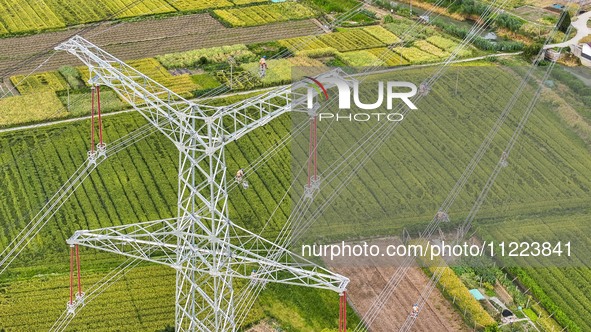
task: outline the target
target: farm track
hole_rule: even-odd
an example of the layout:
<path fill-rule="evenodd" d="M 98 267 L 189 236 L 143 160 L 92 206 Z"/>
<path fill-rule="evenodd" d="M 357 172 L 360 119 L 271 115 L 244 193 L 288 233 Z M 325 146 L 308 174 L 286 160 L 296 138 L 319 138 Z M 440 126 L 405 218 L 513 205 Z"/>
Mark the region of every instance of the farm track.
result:
<path fill-rule="evenodd" d="M 196 14 L 156 20 L 148 20 L 136 22 L 113 23 L 109 22 L 103 23 L 98 27 L 81 35 L 120 59 L 127 60 L 149 57 L 169 53 L 209 47 L 245 43 L 265 42 L 279 39 L 310 35 L 318 32 L 318 26 L 311 20 L 293 21 L 277 23 L 263 26 L 240 28 L 227 28 L 208 14 Z M 0 56 L 0 76 L 9 76 L 17 74 L 26 74 L 34 69 L 46 59 L 48 55 L 41 56 L 23 64 L 22 61 L 53 46 L 75 34 L 82 32 L 83 28 L 79 27 L 62 31 L 45 33 L 29 36 L 0 39 L 0 49 L 3 50 Z M 51 70 L 67 64 L 74 65 L 79 64 L 73 57 L 62 52 L 52 57 L 43 67 L 43 71 Z"/>

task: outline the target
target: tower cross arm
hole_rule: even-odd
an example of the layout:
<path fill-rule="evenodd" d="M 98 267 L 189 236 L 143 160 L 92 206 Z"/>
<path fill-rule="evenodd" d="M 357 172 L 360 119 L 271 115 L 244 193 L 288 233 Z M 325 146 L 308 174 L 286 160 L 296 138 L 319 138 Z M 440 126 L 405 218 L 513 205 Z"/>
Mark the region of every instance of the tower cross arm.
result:
<path fill-rule="evenodd" d="M 202 123 L 212 114 L 217 111 L 218 107 L 200 105 L 187 100 L 181 96 L 95 45 L 80 36 L 75 36 L 59 45 L 54 49 L 65 51 L 74 55 L 82 61 L 89 69 L 90 79 L 88 83 L 92 85 L 103 85 L 112 89 L 124 100 L 175 143 L 181 143 L 189 137 L 201 138 L 205 136 L 195 132 L 195 121 Z M 210 142 L 199 141 L 202 146 Z"/>
<path fill-rule="evenodd" d="M 219 108 L 210 120 L 213 124 L 215 135 L 219 140 L 217 146 L 219 147 L 236 140 L 257 128 L 263 126 L 282 115 L 289 112 L 304 112 L 309 113 L 317 108 L 310 107 L 318 97 L 324 99 L 323 91 L 312 85 L 317 82 L 323 85 L 322 89 L 329 89 L 342 82 L 340 88 L 353 85 L 353 79 L 337 68 L 317 75 L 313 78 L 305 76 L 295 82 L 227 106 Z"/>
<path fill-rule="evenodd" d="M 234 225 L 233 231 L 241 234 L 232 237 L 231 242 L 219 247 L 221 239 L 216 239 L 211 236 L 176 230 L 176 218 L 102 228 L 95 230 L 79 230 L 67 241 L 71 245 L 78 245 L 101 250 L 176 268 L 190 269 L 201 273 L 239 278 L 264 283 L 270 282 L 310 287 L 340 292 L 344 291 L 349 281 L 346 277 L 337 274 L 245 229 Z M 191 254 L 182 257 L 197 257 L 195 260 L 184 261 L 176 254 L 181 251 Z M 216 264 L 212 258 L 217 255 L 222 256 L 221 261 Z M 226 248 L 223 253 L 215 252 L 220 248 Z M 220 270 L 221 265 L 229 267 Z"/>

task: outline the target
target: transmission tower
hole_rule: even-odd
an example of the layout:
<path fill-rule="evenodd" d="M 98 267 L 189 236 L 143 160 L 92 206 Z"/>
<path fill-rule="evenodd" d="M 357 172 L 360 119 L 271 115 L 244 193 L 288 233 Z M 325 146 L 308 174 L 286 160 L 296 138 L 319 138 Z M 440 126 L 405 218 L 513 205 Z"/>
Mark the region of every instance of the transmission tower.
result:
<path fill-rule="evenodd" d="M 305 83 L 283 87 L 228 107 L 214 107 L 190 102 L 79 36 L 76 36 L 56 47 L 77 56 L 89 69 L 92 84 L 111 88 L 171 141 L 179 151 L 178 196 L 177 217 L 170 219 L 158 220 L 91 230 L 79 230 L 67 241 L 70 246 L 84 246 L 169 266 L 176 270 L 175 322 L 177 331 L 233 331 L 237 329 L 235 318 L 234 278 L 245 279 L 252 283 L 272 282 L 331 290 L 343 296 L 349 279 L 319 266 L 233 222 L 228 215 L 227 170 L 225 160 L 225 146 L 279 116 L 305 104 L 309 95 Z M 327 79 L 337 78 L 342 80 L 340 71 L 332 71 L 320 76 Z M 85 304 L 82 298 L 71 304 L 75 307 Z M 306 89 L 306 93 L 297 93 L 298 88 Z"/>

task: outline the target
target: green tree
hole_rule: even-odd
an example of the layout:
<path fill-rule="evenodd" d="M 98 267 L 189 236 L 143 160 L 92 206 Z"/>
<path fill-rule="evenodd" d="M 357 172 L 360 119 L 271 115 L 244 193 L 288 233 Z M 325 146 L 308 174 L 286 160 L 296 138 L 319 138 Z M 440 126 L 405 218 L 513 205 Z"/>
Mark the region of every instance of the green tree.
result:
<path fill-rule="evenodd" d="M 526 59 L 530 60 L 534 57 L 538 55 L 541 50 L 543 46 L 541 43 L 533 43 L 533 44 L 525 46 L 523 50 L 523 54 Z"/>
<path fill-rule="evenodd" d="M 498 27 L 506 28 L 510 30 L 515 32 L 519 30 L 522 25 L 523 25 L 524 21 L 514 16 L 505 13 L 501 13 L 496 17 L 495 22 Z"/>
<path fill-rule="evenodd" d="M 496 324 L 492 325 L 490 325 L 486 327 L 484 331 L 487 332 L 500 332 L 502 331 L 500 327 Z"/>
<path fill-rule="evenodd" d="M 559 31 L 566 33 L 569 28 L 571 24 L 571 18 L 570 13 L 566 10 L 564 10 L 561 15 L 558 22 L 559 26 L 558 27 Z"/>

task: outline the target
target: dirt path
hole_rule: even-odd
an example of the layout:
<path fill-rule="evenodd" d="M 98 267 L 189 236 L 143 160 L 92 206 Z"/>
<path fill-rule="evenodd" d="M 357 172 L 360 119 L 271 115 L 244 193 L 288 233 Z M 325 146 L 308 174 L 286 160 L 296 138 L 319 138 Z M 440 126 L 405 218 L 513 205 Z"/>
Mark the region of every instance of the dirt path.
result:
<path fill-rule="evenodd" d="M 208 14 L 195 14 L 168 18 L 119 23 L 105 22 L 90 31 L 83 31 L 81 27 L 55 32 L 51 32 L 28 36 L 0 39 L 0 78 L 29 72 L 43 62 L 49 55 L 43 54 L 31 61 L 25 61 L 33 55 L 41 53 L 76 34 L 80 34 L 85 38 L 121 59 L 126 60 L 153 56 L 168 53 L 207 47 L 245 43 L 265 42 L 285 38 L 315 34 L 322 30 L 311 20 L 282 22 L 264 26 L 237 28 L 227 28 Z M 44 65 L 42 70 L 51 70 L 65 64 L 79 65 L 80 64 L 73 56 L 60 52 L 55 55 Z"/>
<path fill-rule="evenodd" d="M 398 264 L 393 261 L 388 262 L 381 259 L 377 260 L 361 257 L 359 258 L 341 258 L 329 265 L 331 270 L 348 277 L 351 281 L 348 287 L 348 298 L 350 303 L 362 317 L 369 308 L 397 269 Z M 419 298 L 420 292 L 430 279 L 418 268 L 413 267 L 408 270 L 406 275 L 391 297 L 387 300 L 380 313 L 370 327 L 371 332 L 389 332 L 398 330 L 406 319 L 413 305 Z M 461 317 L 439 291 L 434 290 L 411 331 L 447 331 L 452 332 L 469 330 L 464 324 Z M 377 240 L 391 244 L 396 240 L 390 239 Z"/>

